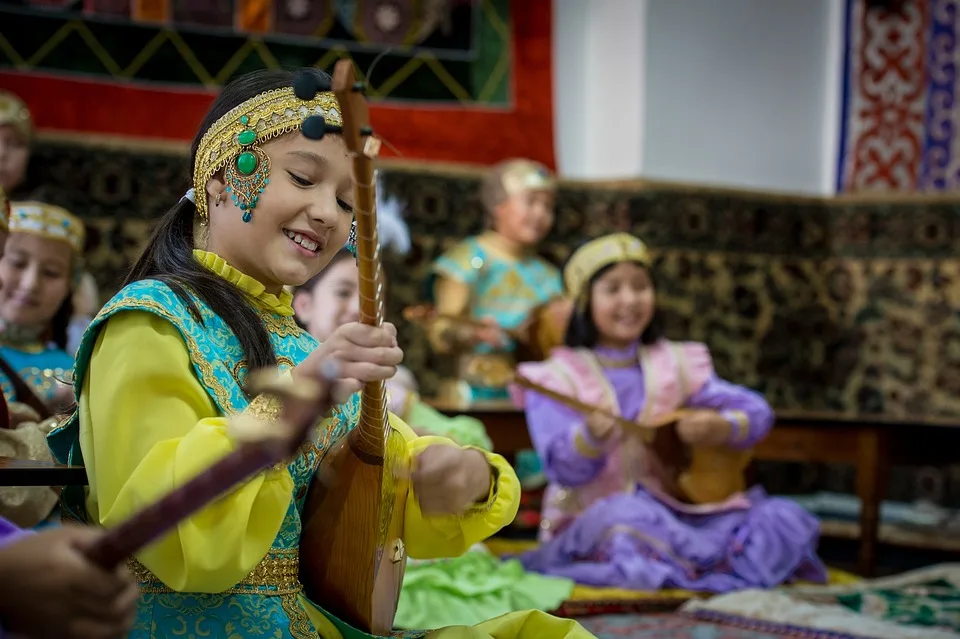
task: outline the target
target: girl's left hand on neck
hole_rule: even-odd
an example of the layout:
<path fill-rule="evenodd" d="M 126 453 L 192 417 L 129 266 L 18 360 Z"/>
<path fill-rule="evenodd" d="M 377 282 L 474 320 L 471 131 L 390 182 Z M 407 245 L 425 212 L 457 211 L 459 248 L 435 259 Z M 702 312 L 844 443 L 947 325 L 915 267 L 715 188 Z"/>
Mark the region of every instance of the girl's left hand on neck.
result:
<path fill-rule="evenodd" d="M 687 444 L 695 446 L 718 446 L 729 442 L 732 434 L 731 424 L 718 412 L 711 410 L 696 410 L 677 421 L 676 428 L 680 439 Z"/>
<path fill-rule="evenodd" d="M 426 447 L 416 458 L 411 476 L 413 483 L 414 492 L 424 515 L 438 515 L 461 514 L 472 506 L 485 500 L 489 492 L 492 479 L 489 465 L 485 456 L 480 451 L 446 444 L 438 444 Z"/>

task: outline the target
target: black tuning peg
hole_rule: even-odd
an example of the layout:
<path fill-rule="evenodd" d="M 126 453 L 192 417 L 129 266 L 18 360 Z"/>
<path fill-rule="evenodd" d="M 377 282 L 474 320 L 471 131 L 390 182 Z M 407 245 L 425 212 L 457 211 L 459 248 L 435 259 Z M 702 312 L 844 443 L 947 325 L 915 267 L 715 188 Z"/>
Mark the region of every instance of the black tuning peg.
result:
<path fill-rule="evenodd" d="M 352 91 L 356 93 L 360 93 L 364 94 L 366 89 L 365 83 L 361 81 L 356 81 L 352 87 Z"/>
<path fill-rule="evenodd" d="M 306 71 L 300 71 L 295 74 L 293 86 L 296 97 L 305 101 L 312 100 L 320 90 L 319 79 L 313 74 Z"/>
<path fill-rule="evenodd" d="M 326 123 L 324 117 L 320 115 L 312 115 L 305 119 L 301 126 L 301 131 L 304 137 L 313 140 L 321 140 L 327 131 Z"/>

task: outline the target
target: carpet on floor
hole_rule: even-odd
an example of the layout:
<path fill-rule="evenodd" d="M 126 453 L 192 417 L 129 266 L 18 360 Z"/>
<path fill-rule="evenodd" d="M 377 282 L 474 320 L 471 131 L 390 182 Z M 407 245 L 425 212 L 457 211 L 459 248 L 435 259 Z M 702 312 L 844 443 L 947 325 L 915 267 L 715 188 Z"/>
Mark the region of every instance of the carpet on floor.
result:
<path fill-rule="evenodd" d="M 697 619 L 776 633 L 786 628 L 803 628 L 811 632 L 840 638 L 915 639 L 960 639 L 960 564 L 941 564 L 896 576 L 844 585 L 820 586 L 802 586 L 768 591 L 750 590 L 718 596 L 706 601 L 689 601 L 681 609 L 681 613 Z"/>
<path fill-rule="evenodd" d="M 779 639 L 783 639 L 783 635 L 717 624 L 685 616 L 673 614 L 639 615 L 600 615 L 577 620 L 599 639 Z"/>

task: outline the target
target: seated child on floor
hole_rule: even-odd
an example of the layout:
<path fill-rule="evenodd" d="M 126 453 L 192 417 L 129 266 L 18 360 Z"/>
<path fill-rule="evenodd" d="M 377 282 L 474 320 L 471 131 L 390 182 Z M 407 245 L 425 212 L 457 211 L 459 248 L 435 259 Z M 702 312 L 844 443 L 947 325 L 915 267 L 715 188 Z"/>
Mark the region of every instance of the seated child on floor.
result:
<path fill-rule="evenodd" d="M 673 588 L 720 592 L 752 587 L 771 587 L 796 579 L 823 582 L 826 570 L 816 554 L 819 521 L 790 500 L 768 497 L 760 486 L 734 495 L 721 503 L 690 505 L 670 492 L 662 460 L 632 432 L 622 432 L 612 416 L 597 412 L 586 416 L 534 391 L 513 387 L 514 400 L 524 408 L 531 436 L 551 482 L 544 497 L 540 548 L 521 557 L 527 569 L 574 579 L 583 584 L 645 590 Z M 759 394 L 717 377 L 705 345 L 665 340 L 657 318 L 650 257 L 643 241 L 622 232 L 593 240 L 574 252 L 564 270 L 565 287 L 576 308 L 566 336 L 566 348 L 557 348 L 546 362 L 521 364 L 518 371 L 533 382 L 643 425 L 678 408 L 691 409 L 675 424 L 678 437 L 686 446 L 750 448 L 767 434 L 775 419 L 771 408 Z"/>

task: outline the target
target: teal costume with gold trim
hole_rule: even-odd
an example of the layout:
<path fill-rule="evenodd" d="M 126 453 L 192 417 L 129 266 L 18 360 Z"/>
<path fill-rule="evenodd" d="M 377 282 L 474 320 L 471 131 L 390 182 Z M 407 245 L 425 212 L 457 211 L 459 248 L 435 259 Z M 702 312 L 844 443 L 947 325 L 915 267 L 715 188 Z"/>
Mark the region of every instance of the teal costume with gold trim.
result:
<path fill-rule="evenodd" d="M 58 389 L 57 379 L 68 383 L 75 359 L 62 349 L 53 345 L 38 344 L 18 346 L 6 344 L 0 345 L 0 356 L 11 366 L 42 401 L 48 403 L 54 400 Z M 11 380 L 0 371 L 0 386 L 8 403 L 25 400 L 17 397 Z"/>
<path fill-rule="evenodd" d="M 224 593 L 177 593 L 168 588 L 137 561 L 130 562 L 142 591 L 131 639 L 185 636 L 202 636 L 206 639 L 228 639 L 265 634 L 280 639 L 316 638 L 318 634 L 297 597 L 303 589 L 298 580 L 298 551 L 301 529 L 300 513 L 311 481 L 329 445 L 348 432 L 357 422 L 359 394 L 334 410 L 330 429 L 319 429 L 316 439 L 303 447 L 288 467 L 295 483 L 295 496 L 269 553 L 245 580 Z M 105 305 L 84 336 L 76 360 L 76 386 L 78 398 L 99 332 L 111 317 L 125 311 L 146 311 L 166 319 L 179 331 L 187 345 L 196 375 L 220 410 L 228 416 L 246 409 L 249 401 L 242 389 L 246 371 L 242 348 L 227 324 L 199 300 L 193 299 L 202 321 L 195 320 L 185 303 L 165 284 L 150 279 L 129 284 Z M 298 327 L 291 317 L 262 313 L 282 371 L 302 362 L 318 345 L 315 339 Z M 47 437 L 52 451 L 59 462 L 82 466 L 83 457 L 79 444 L 79 412 Z M 83 489 L 64 491 L 63 502 L 68 516 L 87 521 Z M 345 636 L 368 636 L 330 617 Z M 198 627 L 183 627 L 194 622 Z"/>
<path fill-rule="evenodd" d="M 545 260 L 535 255 L 516 260 L 503 258 L 492 253 L 482 245 L 481 237 L 469 237 L 439 257 L 434 263 L 428 285 L 432 295 L 433 284 L 436 277 L 447 277 L 471 288 L 470 316 L 475 319 L 493 319 L 501 327 L 508 330 L 518 328 L 529 316 L 533 309 L 563 294 L 563 284 L 560 271 Z M 505 387 L 474 381 L 470 384 L 473 400 L 508 399 L 509 395 Z M 516 343 L 510 340 L 504 348 L 497 349 L 487 344 L 478 344 L 473 351 L 477 355 L 512 354 L 516 349 Z"/>

